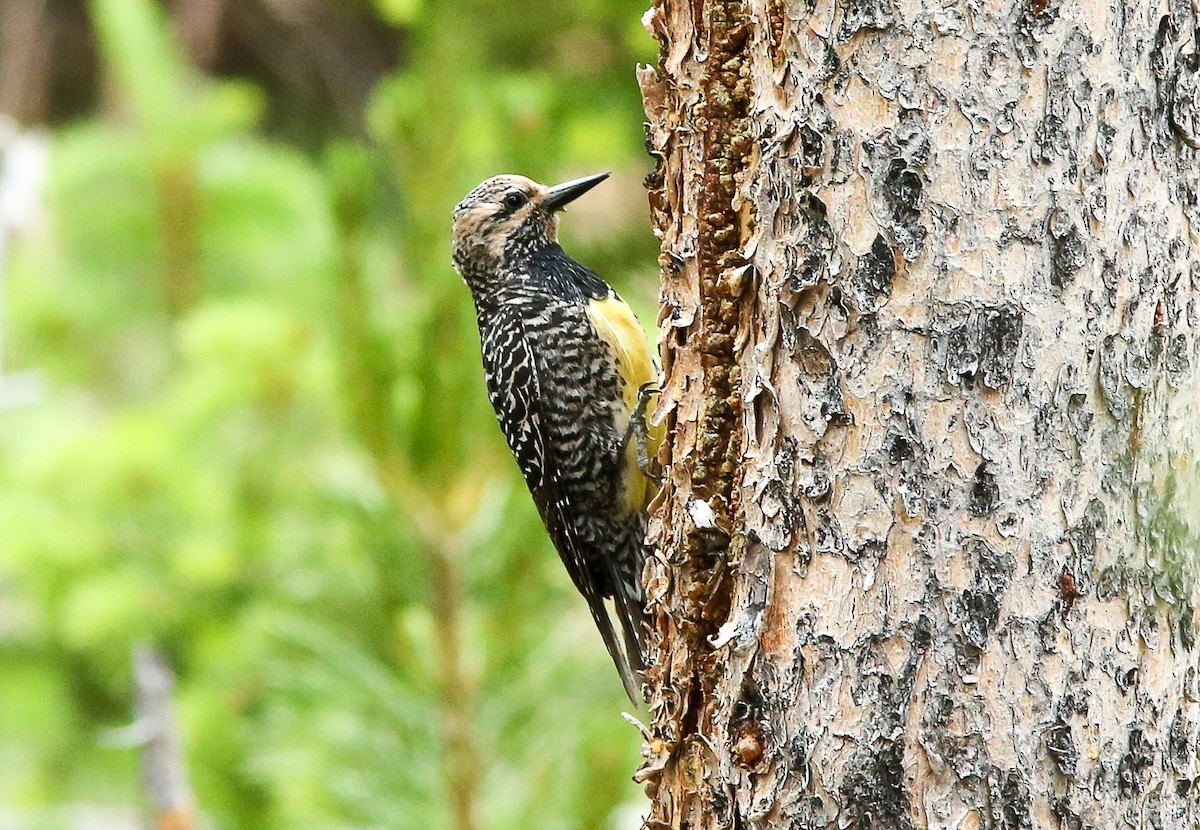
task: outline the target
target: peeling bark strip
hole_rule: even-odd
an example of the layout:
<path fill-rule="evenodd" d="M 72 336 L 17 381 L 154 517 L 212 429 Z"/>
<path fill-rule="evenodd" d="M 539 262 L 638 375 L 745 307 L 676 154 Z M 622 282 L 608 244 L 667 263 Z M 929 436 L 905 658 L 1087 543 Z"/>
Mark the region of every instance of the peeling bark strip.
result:
<path fill-rule="evenodd" d="M 1200 826 L 1196 607 L 1200 554 L 1200 14 L 1195 0 L 948 2 L 924 4 L 886 0 L 658 0 L 644 21 L 661 46 L 659 68 L 639 71 L 657 169 L 649 182 L 654 221 L 662 241 L 664 394 L 660 412 L 672 425 L 669 474 L 650 533 L 659 550 L 645 573 L 658 644 L 646 762 L 638 774 L 654 801 L 651 828 L 1180 828 Z"/>
<path fill-rule="evenodd" d="M 713 71 L 697 72 L 668 87 L 658 87 L 653 71 L 643 73 L 649 104 L 680 127 L 669 136 L 651 136 L 651 147 L 664 161 L 649 183 L 656 224 L 664 241 L 661 265 L 676 289 L 663 304 L 669 316 L 661 322 L 682 345 L 670 365 L 659 412 L 677 428 L 670 477 L 665 487 L 672 509 L 668 525 L 679 532 L 665 548 L 674 552 L 669 560 L 660 558 L 650 563 L 649 591 L 652 603 L 661 603 L 669 590 L 680 600 L 669 616 L 660 617 L 660 642 L 677 647 L 656 665 L 650 680 L 659 693 L 654 705 L 664 741 L 672 745 L 697 729 L 696 719 L 713 689 L 703 682 L 713 674 L 701 670 L 702 656 L 713 651 L 710 639 L 728 614 L 729 529 L 739 495 L 738 471 L 741 454 L 741 379 L 735 337 L 741 326 L 739 297 L 746 286 L 747 260 L 740 248 L 748 233 L 746 211 L 751 206 L 739 198 L 735 173 L 746 168 L 751 150 L 747 43 L 750 27 L 747 5 L 741 0 L 711 0 L 680 8 L 680 14 L 696 23 L 694 31 L 672 54 L 664 50 L 663 61 L 679 67 L 699 52 Z M 660 173 L 680 166 L 685 158 L 698 169 L 686 190 L 670 187 Z M 663 539 L 664 528 L 658 524 L 650 533 Z M 673 565 L 680 565 L 669 583 L 666 574 Z M 652 10 L 645 21 L 653 27 L 657 18 Z M 656 787 L 654 776 L 640 776 Z"/>

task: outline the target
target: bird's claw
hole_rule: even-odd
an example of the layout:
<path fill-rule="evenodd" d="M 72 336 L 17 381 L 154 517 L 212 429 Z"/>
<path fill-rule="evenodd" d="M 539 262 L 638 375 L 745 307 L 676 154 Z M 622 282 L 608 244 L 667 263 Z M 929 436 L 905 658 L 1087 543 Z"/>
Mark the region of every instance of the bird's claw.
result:
<path fill-rule="evenodd" d="M 645 415 L 651 397 L 662 392 L 654 381 L 647 381 L 640 386 L 638 392 L 638 400 L 631 417 L 621 444 L 621 456 L 625 453 L 631 439 L 635 441 L 639 470 L 648 478 L 661 485 L 662 477 L 655 472 L 655 459 L 651 459 L 647 447 L 647 426 L 645 420 Z"/>

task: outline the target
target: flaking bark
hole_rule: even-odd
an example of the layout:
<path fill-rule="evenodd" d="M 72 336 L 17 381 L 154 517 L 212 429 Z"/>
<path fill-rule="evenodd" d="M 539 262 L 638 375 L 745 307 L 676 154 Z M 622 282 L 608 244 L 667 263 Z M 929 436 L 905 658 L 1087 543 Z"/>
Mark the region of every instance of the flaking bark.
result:
<path fill-rule="evenodd" d="M 1197 723 L 1200 719 L 1194 610 L 1200 527 L 1198 320 L 1200 316 L 1200 10 L 1192 0 L 1123 3 L 702 0 L 659 0 L 643 21 L 661 44 L 659 67 L 640 71 L 657 171 L 649 181 L 654 220 L 662 241 L 664 416 L 671 428 L 666 481 L 650 532 L 658 549 L 645 574 L 656 621 L 651 734 L 639 774 L 654 802 L 649 826 L 847 828 L 1180 828 L 1197 826 Z"/>

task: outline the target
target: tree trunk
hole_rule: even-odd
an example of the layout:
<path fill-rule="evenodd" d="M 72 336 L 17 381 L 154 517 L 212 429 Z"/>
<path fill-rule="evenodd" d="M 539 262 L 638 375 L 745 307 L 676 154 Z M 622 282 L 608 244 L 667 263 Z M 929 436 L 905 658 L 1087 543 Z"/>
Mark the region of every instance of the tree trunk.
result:
<path fill-rule="evenodd" d="M 646 568 L 648 595 L 656 619 L 652 716 L 641 779 L 654 799 L 650 828 L 1184 828 L 1197 826 L 1197 644 L 1194 615 L 1200 552 L 1200 327 L 1200 11 L 1193 0 L 911 2 L 907 0 L 659 0 L 644 21 L 661 43 L 660 67 L 641 71 L 652 149 L 660 158 L 650 198 L 662 244 L 664 396 L 660 413 L 672 428 L 667 479 L 650 531 L 659 551 Z"/>

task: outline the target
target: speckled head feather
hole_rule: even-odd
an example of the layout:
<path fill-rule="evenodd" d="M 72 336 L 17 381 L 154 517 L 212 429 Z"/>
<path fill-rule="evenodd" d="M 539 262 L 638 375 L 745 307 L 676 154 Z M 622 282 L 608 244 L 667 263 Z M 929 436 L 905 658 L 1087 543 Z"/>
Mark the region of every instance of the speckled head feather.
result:
<path fill-rule="evenodd" d="M 456 267 L 473 290 L 479 287 L 487 274 L 497 272 L 504 263 L 518 262 L 530 254 L 557 241 L 558 223 L 557 212 L 609 175 L 605 173 L 547 187 L 520 175 L 501 175 L 488 179 L 469 192 L 455 207 L 453 215 L 453 258 Z"/>

